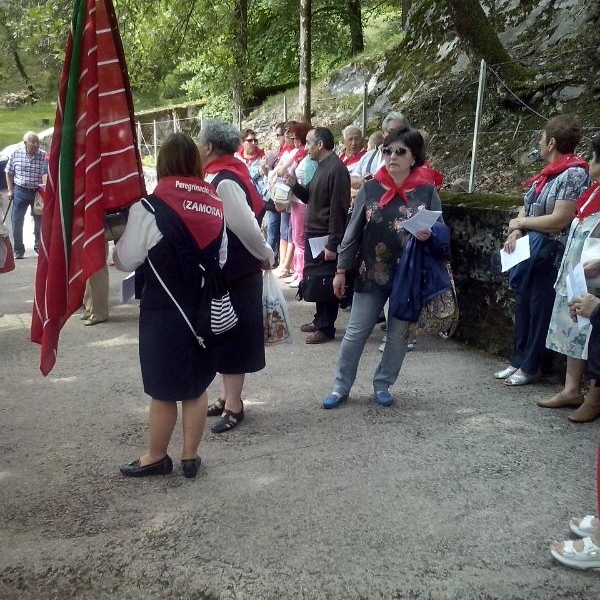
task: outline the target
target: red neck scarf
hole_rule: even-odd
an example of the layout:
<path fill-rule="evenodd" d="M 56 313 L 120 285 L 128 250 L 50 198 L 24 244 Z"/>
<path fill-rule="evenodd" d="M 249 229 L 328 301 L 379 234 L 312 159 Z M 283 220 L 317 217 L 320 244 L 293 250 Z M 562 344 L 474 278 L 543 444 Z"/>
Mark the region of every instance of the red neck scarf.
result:
<path fill-rule="evenodd" d="M 308 155 L 307 151 L 305 146 L 301 146 L 297 151 L 295 155 L 294 156 L 292 163 L 289 169 L 291 171 L 295 171 L 295 170 L 303 159 Z"/>
<path fill-rule="evenodd" d="M 531 185 L 535 184 L 535 192 L 537 198 L 539 196 L 549 179 L 560 174 L 569 168 L 576 167 L 582 167 L 587 171 L 589 167 L 587 162 L 574 154 L 570 153 L 562 156 L 545 166 L 543 170 L 526 181 L 523 186 L 528 189 Z"/>
<path fill-rule="evenodd" d="M 399 186 L 389 173 L 385 164 L 374 174 L 374 179 L 380 183 L 386 190 L 379 202 L 379 206 L 383 207 L 391 201 L 395 196 L 399 196 L 406 204 L 408 201 L 407 192 L 411 191 L 420 186 L 426 184 L 432 185 L 431 176 L 424 172 L 426 169 L 418 168 L 413 169 L 405 180 Z"/>
<path fill-rule="evenodd" d="M 285 145 L 281 146 L 278 152 L 275 160 L 275 164 L 280 160 L 283 154 L 290 151 L 294 149 L 294 146 L 291 144 L 283 144 Z"/>
<path fill-rule="evenodd" d="M 242 145 L 237 152 L 237 156 L 243 160 L 247 165 L 251 163 L 264 156 L 264 152 L 261 148 L 257 148 L 257 152 L 253 155 L 246 155 L 244 150 L 244 146 Z"/>
<path fill-rule="evenodd" d="M 596 182 L 589 188 L 588 188 L 576 202 L 577 211 L 577 215 L 581 221 L 592 214 L 600 211 L 600 182 Z"/>
<path fill-rule="evenodd" d="M 430 165 L 426 160 L 422 166 L 417 168 L 422 170 L 422 175 L 431 179 L 430 183 L 439 191 L 443 183 L 445 177 L 444 174 L 436 170 Z"/>
<path fill-rule="evenodd" d="M 350 166 L 359 162 L 362 157 L 366 152 L 363 148 L 357 153 L 351 156 L 346 155 L 345 151 L 341 153 L 339 157 L 345 166 Z"/>
<path fill-rule="evenodd" d="M 205 174 L 216 174 L 222 171 L 230 172 L 236 176 L 242 183 L 244 187 L 244 191 L 248 194 L 251 200 L 251 209 L 257 218 L 263 211 L 265 204 L 263 199 L 257 190 L 252 180 L 246 164 L 233 156 L 229 155 L 222 155 L 212 161 L 204 167 Z"/>

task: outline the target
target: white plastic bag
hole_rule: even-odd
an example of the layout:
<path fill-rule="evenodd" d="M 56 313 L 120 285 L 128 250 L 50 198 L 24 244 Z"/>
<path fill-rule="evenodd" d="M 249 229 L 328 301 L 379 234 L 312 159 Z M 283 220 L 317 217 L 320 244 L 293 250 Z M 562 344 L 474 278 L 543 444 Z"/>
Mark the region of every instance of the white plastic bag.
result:
<path fill-rule="evenodd" d="M 271 269 L 263 272 L 263 316 L 264 342 L 268 344 L 272 344 L 287 340 L 291 343 L 291 329 L 286 300 Z"/>

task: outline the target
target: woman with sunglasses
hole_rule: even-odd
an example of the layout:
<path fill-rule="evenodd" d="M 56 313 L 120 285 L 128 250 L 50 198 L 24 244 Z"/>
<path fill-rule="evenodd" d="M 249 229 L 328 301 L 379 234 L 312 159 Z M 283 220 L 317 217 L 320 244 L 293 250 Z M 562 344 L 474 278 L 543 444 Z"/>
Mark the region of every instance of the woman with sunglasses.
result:
<path fill-rule="evenodd" d="M 430 177 L 420 168 L 424 162 L 424 140 L 418 131 L 407 128 L 392 132 L 386 137 L 382 150 L 384 165 L 359 190 L 352 215 L 339 251 L 336 275 L 333 282 L 334 292 L 339 299 L 343 296 L 347 271 L 358 265 L 355 281 L 355 290 L 350 317 L 338 357 L 332 393 L 323 400 L 323 409 L 335 408 L 347 399 L 356 377 L 358 365 L 365 345 L 390 294 L 397 263 L 410 233 L 403 229 L 403 222 L 422 209 L 441 210 L 441 203 Z M 374 399 L 380 406 L 390 406 L 395 401 L 389 390 L 398 377 L 406 353 L 408 322 L 398 320 L 390 315 L 387 328 L 387 341 L 379 364 L 373 377 Z M 432 231 L 420 231 L 414 236 L 421 242 L 427 242 Z"/>
<path fill-rule="evenodd" d="M 242 145 L 235 154 L 235 157 L 244 162 L 248 168 L 253 179 L 256 180 L 260 173 L 261 161 L 265 154 L 263 149 L 259 145 L 259 141 L 254 130 L 250 129 L 241 130 Z"/>

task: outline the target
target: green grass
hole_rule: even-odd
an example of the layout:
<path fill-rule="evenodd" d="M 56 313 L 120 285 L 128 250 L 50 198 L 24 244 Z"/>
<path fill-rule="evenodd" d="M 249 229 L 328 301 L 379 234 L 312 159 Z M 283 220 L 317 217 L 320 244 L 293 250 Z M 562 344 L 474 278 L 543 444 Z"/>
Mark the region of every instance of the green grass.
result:
<path fill-rule="evenodd" d="M 11 109 L 7 108 L 0 108 L 0 121 L 3 125 L 0 129 L 0 149 L 10 144 L 21 142 L 24 132 L 31 131 L 39 132 L 49 127 L 53 126 L 56 109 L 55 105 L 50 102 L 40 102 L 34 105 Z"/>

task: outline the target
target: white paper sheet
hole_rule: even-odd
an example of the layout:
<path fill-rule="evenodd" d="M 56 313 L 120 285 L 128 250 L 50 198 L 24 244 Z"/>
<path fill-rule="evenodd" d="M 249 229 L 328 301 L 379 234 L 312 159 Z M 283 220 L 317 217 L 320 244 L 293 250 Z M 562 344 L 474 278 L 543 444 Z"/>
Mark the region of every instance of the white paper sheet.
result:
<path fill-rule="evenodd" d="M 566 280 L 567 296 L 568 301 L 571 301 L 575 298 L 582 296 L 588 292 L 583 266 L 580 262 L 572 269 L 568 271 Z M 577 323 L 580 329 L 586 327 L 590 322 L 589 318 L 577 315 Z"/>
<path fill-rule="evenodd" d="M 312 257 L 315 258 L 324 251 L 326 244 L 330 236 L 326 235 L 324 236 L 310 238 L 309 241 Z"/>
<path fill-rule="evenodd" d="M 502 249 L 500 251 L 500 256 L 502 268 L 502 272 L 504 272 L 530 257 L 530 251 L 529 236 L 526 235 L 516 240 L 515 249 L 512 253 L 508 253 Z"/>
<path fill-rule="evenodd" d="M 122 281 L 119 290 L 119 301 L 122 305 L 127 302 L 134 297 L 135 293 L 135 272 L 130 272 Z"/>
<path fill-rule="evenodd" d="M 420 231 L 430 231 L 432 226 L 437 220 L 442 213 L 441 211 L 432 211 L 424 209 L 416 212 L 413 216 L 402 223 L 403 228 L 413 235 Z"/>

